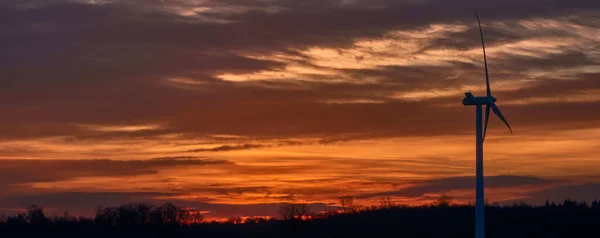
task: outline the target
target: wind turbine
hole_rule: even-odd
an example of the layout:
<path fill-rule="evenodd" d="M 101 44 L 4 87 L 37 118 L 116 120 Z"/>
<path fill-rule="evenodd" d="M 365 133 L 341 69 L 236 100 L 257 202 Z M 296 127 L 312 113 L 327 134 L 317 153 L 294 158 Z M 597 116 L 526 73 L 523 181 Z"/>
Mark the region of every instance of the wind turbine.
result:
<path fill-rule="evenodd" d="M 490 109 L 504 122 L 512 134 L 512 129 L 499 109 L 495 104 L 496 100 L 491 94 L 489 81 L 487 64 L 483 34 L 478 14 L 475 11 L 479 27 L 484 59 L 486 82 L 486 89 L 487 95 L 483 97 L 476 97 L 470 92 L 465 93 L 466 96 L 463 100 L 463 105 L 468 106 L 476 106 L 476 223 L 475 238 L 485 238 L 484 199 L 483 151 L 483 144 L 487 130 L 488 123 L 489 119 Z M 482 106 L 486 105 L 485 122 L 485 126 L 482 131 Z"/>

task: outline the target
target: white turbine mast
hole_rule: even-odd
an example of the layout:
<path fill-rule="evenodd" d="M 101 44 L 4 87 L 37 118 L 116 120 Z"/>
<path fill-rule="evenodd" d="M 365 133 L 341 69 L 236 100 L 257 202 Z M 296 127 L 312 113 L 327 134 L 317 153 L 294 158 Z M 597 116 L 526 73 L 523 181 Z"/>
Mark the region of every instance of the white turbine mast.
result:
<path fill-rule="evenodd" d="M 486 96 L 482 97 L 476 97 L 470 92 L 465 93 L 465 97 L 463 100 L 463 105 L 468 106 L 476 106 L 476 205 L 475 238 L 485 238 L 484 196 L 483 154 L 483 143 L 487 132 L 487 128 L 489 119 L 490 109 L 504 122 L 512 134 L 512 129 L 495 103 L 497 99 L 492 96 L 490 87 L 487 63 L 484 40 L 481 24 L 477 12 L 475 11 L 478 23 L 480 33 L 483 52 L 486 81 Z M 485 127 L 482 128 L 482 106 L 486 104 L 485 121 Z"/>

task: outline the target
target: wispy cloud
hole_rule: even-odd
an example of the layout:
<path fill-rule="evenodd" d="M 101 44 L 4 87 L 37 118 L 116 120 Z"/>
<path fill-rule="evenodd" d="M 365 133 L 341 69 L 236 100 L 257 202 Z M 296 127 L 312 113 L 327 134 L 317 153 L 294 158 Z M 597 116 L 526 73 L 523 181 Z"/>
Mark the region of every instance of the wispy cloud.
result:
<path fill-rule="evenodd" d="M 122 126 L 116 125 L 79 125 L 81 128 L 92 131 L 107 132 L 134 132 L 139 131 L 152 130 L 159 129 L 161 125 L 120 125 Z"/>
<path fill-rule="evenodd" d="M 35 182 L 50 182 L 66 180 L 85 177 L 123 177 L 152 174 L 155 174 L 164 169 L 189 166 L 202 166 L 228 164 L 233 163 L 222 160 L 209 160 L 185 158 L 172 158 L 164 158 L 148 160 L 111 160 L 107 159 L 87 160 L 65 160 L 7 159 L 1 160 L 0 173 L 2 184 L 7 185 L 16 185 Z"/>
<path fill-rule="evenodd" d="M 242 145 L 225 145 L 212 148 L 206 148 L 190 150 L 187 152 L 220 152 L 233 151 L 240 150 L 257 149 L 264 148 L 268 146 L 256 144 L 244 144 Z"/>
<path fill-rule="evenodd" d="M 471 176 L 466 176 L 462 177 L 454 177 L 418 182 L 408 187 L 395 191 L 383 192 L 365 195 L 362 196 L 366 198 L 375 197 L 395 196 L 406 197 L 420 197 L 429 193 L 438 194 L 455 190 L 474 190 L 475 186 L 475 177 Z M 569 181 L 546 179 L 530 176 L 499 175 L 501 176 L 489 176 L 485 178 L 486 188 L 492 189 L 501 188 L 507 188 L 523 186 L 558 184 Z"/>

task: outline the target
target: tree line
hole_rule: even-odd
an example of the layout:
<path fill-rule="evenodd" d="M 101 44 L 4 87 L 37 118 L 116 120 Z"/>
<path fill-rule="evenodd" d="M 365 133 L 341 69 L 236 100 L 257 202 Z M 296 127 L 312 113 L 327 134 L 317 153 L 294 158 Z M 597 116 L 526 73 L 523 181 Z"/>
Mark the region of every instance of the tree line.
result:
<path fill-rule="evenodd" d="M 472 237 L 474 229 L 474 203 L 455 204 L 450 196 L 443 195 L 432 203 L 419 206 L 411 206 L 397 203 L 390 198 L 382 198 L 378 205 L 365 206 L 358 204 L 352 196 L 339 197 L 339 209 L 325 212 L 312 212 L 307 204 L 290 199 L 279 209 L 277 218 L 245 218 L 233 217 L 224 222 L 206 221 L 198 210 L 175 206 L 170 203 L 156 206 L 143 203 L 127 204 L 115 207 L 98 207 L 93 218 L 75 217 L 66 212 L 62 216 L 46 217 L 43 208 L 35 205 L 28 207 L 26 212 L 0 218 L 0 237 L 37 237 L 41 236 L 60 237 Z M 568 199 L 558 203 L 546 201 L 544 205 L 515 204 L 502 206 L 496 203 L 486 204 L 486 233 L 489 238 L 500 237 L 600 237 L 600 202 L 595 200 L 590 203 Z"/>

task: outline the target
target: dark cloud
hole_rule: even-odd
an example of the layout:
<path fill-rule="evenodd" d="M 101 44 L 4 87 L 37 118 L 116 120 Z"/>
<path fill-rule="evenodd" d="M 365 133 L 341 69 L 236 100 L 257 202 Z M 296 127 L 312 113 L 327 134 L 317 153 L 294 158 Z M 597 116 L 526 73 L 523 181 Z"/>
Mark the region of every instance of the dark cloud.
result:
<path fill-rule="evenodd" d="M 203 157 L 189 156 L 170 156 L 168 157 L 159 157 L 149 159 L 151 160 L 176 160 L 193 159 L 200 159 Z"/>
<path fill-rule="evenodd" d="M 330 78 L 322 77 L 318 82 L 304 83 L 289 79 L 292 83 L 268 82 L 234 83 L 221 81 L 214 76 L 222 72 L 245 73 L 283 68 L 284 64 L 271 60 L 261 60 L 242 56 L 241 52 L 258 54 L 277 52 L 298 56 L 297 50 L 313 46 L 327 46 L 343 48 L 361 38 L 380 39 L 391 30 L 421 29 L 435 23 L 461 23 L 470 25 L 470 30 L 444 38 L 459 41 L 450 43 L 435 39 L 427 44 L 432 46 L 457 45 L 463 48 L 478 44 L 472 12 L 464 9 L 465 4 L 479 9 L 485 22 L 535 18 L 563 18 L 579 24 L 582 20 L 571 15 L 589 16 L 599 6 L 588 1 L 548 1 L 541 5 L 535 1 L 511 1 L 483 4 L 474 2 L 440 1 L 413 2 L 381 1 L 358 1 L 354 4 L 343 4 L 339 1 L 226 1 L 202 2 L 202 6 L 221 10 L 190 16 L 177 15 L 175 9 L 192 9 L 196 3 L 181 1 L 115 1 L 105 4 L 88 4 L 70 1 L 26 1 L 16 7 L 1 8 L 0 15 L 3 19 L 0 63 L 0 110 L 11 116 L 0 118 L 1 137 L 5 139 L 68 136 L 73 140 L 122 138 L 145 139 L 169 133 L 186 133 L 195 137 L 218 133 L 277 137 L 372 133 L 372 136 L 458 133 L 468 127 L 462 115 L 424 126 L 414 126 L 442 114 L 455 116 L 460 109 L 432 109 L 432 104 L 399 102 L 388 97 L 394 93 L 457 87 L 481 77 L 480 66 L 456 62 L 446 67 L 401 67 L 391 66 L 365 70 L 343 70 L 353 77 L 373 76 L 381 78 L 381 82 L 373 84 L 329 83 Z M 528 63 L 537 68 L 569 67 L 594 63 L 581 52 L 570 52 L 563 55 L 552 55 L 545 59 L 510 57 L 489 63 L 496 67 L 493 76 L 498 77 L 512 67 L 523 71 Z M 167 129 L 131 132 L 92 133 L 73 126 L 73 124 L 111 124 L 164 123 Z M 491 45 L 530 37 L 525 30 L 485 27 Z M 322 105 L 321 100 L 351 100 L 356 98 L 380 101 L 385 103 L 356 105 Z M 187 78 L 199 84 L 188 90 L 171 86 L 164 78 Z M 538 35 L 556 35 L 562 32 L 533 32 Z M 228 20 L 228 23 L 214 22 L 214 18 Z M 460 102 L 462 94 L 451 97 Z M 269 6 L 280 10 L 264 11 Z M 513 109 L 509 108 L 506 113 L 512 115 Z"/>
<path fill-rule="evenodd" d="M 395 191 L 383 192 L 365 195 L 361 196 L 365 198 L 391 196 L 414 197 L 420 197 L 428 193 L 440 193 L 455 190 L 473 190 L 475 187 L 475 177 L 469 176 L 463 177 L 452 177 L 418 182 L 409 187 Z M 486 188 L 505 188 L 534 185 L 546 185 L 559 182 L 559 180 L 550 180 L 532 176 L 523 176 L 501 175 L 499 176 L 491 176 L 485 177 L 485 184 Z"/>
<path fill-rule="evenodd" d="M 230 145 L 224 145 L 216 147 L 210 148 L 203 148 L 185 151 L 188 152 L 226 152 L 231 151 L 246 150 L 268 148 L 286 146 L 307 145 L 316 143 L 306 142 L 285 141 L 281 141 L 276 143 L 270 144 L 252 144 Z M 347 141 L 344 139 L 336 139 L 330 138 L 332 139 L 324 139 L 317 142 L 319 144 L 328 144 L 340 141 Z M 267 136 L 263 139 L 269 139 Z"/>
<path fill-rule="evenodd" d="M 136 133 L 120 133 L 109 136 L 96 133 L 92 133 L 69 127 L 65 130 L 60 130 L 65 126 L 47 126 L 43 124 L 36 126 L 6 124 L 2 128 L 2 135 L 5 139 L 38 137 L 54 135 L 85 135 L 90 138 L 143 138 L 147 139 L 165 133 L 182 132 L 191 136 L 201 137 L 212 134 L 232 134 L 259 137 L 283 138 L 297 136 L 337 137 L 344 134 L 363 135 L 367 138 L 394 136 L 461 134 L 471 129 L 471 117 L 470 110 L 459 105 L 463 95 L 458 94 L 454 96 L 418 102 L 396 101 L 392 100 L 377 104 L 328 104 L 311 102 L 314 98 L 325 97 L 326 93 L 296 90 L 256 88 L 250 91 L 245 91 L 241 89 L 227 90 L 238 99 L 244 99 L 245 103 L 232 102 L 222 96 L 215 96 L 211 103 L 204 101 L 183 102 L 177 110 L 165 105 L 166 111 L 173 110 L 164 117 L 169 129 Z M 535 87 L 511 93 L 496 92 L 495 96 L 499 99 L 498 103 L 507 118 L 515 128 L 524 127 L 532 128 L 548 125 L 560 127 L 568 126 L 570 122 L 576 122 L 579 127 L 585 126 L 592 127 L 600 114 L 596 111 L 587 109 L 599 106 L 597 102 L 555 102 L 543 104 L 517 105 L 503 105 L 503 101 L 510 99 L 524 99 L 537 96 L 538 91 L 541 96 L 545 87 L 542 83 L 539 90 Z M 551 95 L 570 95 L 586 84 L 573 84 L 566 87 L 549 86 L 555 91 L 547 91 Z M 436 103 L 452 101 L 456 101 L 456 107 L 433 107 Z M 103 110 L 106 121 L 113 121 L 117 119 L 105 117 L 113 113 L 107 105 Z M 28 111 L 32 119 L 40 116 L 37 111 Z M 138 119 L 135 114 L 125 113 L 117 117 L 125 116 Z M 198 109 L 218 107 L 218 109 L 208 112 Z M 590 78 L 589 84 L 594 84 L 594 79 Z M 137 115 L 141 118 L 148 118 L 142 115 Z"/>
<path fill-rule="evenodd" d="M 209 191 L 214 192 L 219 195 L 240 195 L 246 193 L 261 193 L 266 194 L 270 193 L 269 190 L 273 188 L 266 186 L 228 186 L 224 184 L 213 184 L 213 185 L 201 188 L 196 188 L 195 190 L 208 192 L 206 191 Z"/>
<path fill-rule="evenodd" d="M 578 67 L 593 66 L 599 63 L 584 52 L 576 51 L 567 51 L 567 52 L 552 54 L 547 54 L 541 57 L 532 57 L 512 55 L 505 57 L 501 57 L 493 63 L 488 65 L 501 73 L 508 71 L 514 74 L 525 71 L 542 70 L 551 70 L 559 68 L 562 69 L 572 69 Z"/>
<path fill-rule="evenodd" d="M 449 61 L 444 62 L 449 64 L 449 66 L 381 66 L 371 69 L 357 69 L 345 70 L 348 74 L 357 79 L 373 77 L 379 78 L 382 82 L 381 84 L 371 85 L 355 85 L 338 86 L 337 89 L 356 94 L 361 92 L 366 94 L 370 93 L 376 95 L 388 95 L 397 92 L 408 92 L 441 88 L 451 88 L 460 85 L 474 82 L 473 77 L 468 77 L 476 71 L 479 75 L 479 70 L 482 69 L 482 65 L 478 65 L 457 61 Z"/>
<path fill-rule="evenodd" d="M 497 94 L 504 98 L 523 99 L 529 99 L 539 97 L 557 97 L 561 96 L 572 97 L 576 97 L 587 91 L 600 90 L 600 83 L 598 79 L 600 77 L 600 73 L 582 73 L 566 79 L 554 78 L 549 78 L 538 80 L 530 87 L 526 87 L 518 90 L 507 92 L 500 92 Z"/>
<path fill-rule="evenodd" d="M 212 148 L 208 148 L 198 149 L 187 151 L 190 152 L 222 152 L 231 151 L 242 150 L 255 149 L 264 148 L 268 146 L 256 144 L 244 144 L 242 145 L 225 145 Z"/>
<path fill-rule="evenodd" d="M 106 159 L 98 160 L 22 160 L 14 159 L 0 160 L 0 179 L 2 187 L 26 183 L 37 182 L 48 182 L 65 180 L 83 177 L 106 176 L 113 177 L 132 176 L 157 173 L 161 169 L 178 167 L 183 166 L 203 166 L 210 165 L 231 164 L 231 162 L 220 160 L 178 159 L 171 159 L 139 160 L 110 160 Z"/>
<path fill-rule="evenodd" d="M 0 207 L 5 208 L 23 209 L 32 204 L 36 204 L 40 206 L 45 207 L 48 213 L 60 214 L 67 209 L 73 215 L 94 216 L 94 209 L 100 205 L 105 206 L 116 206 L 127 203 L 133 203 L 146 202 L 150 204 L 157 205 L 171 202 L 179 206 L 183 206 L 211 212 L 205 215 L 211 217 L 223 218 L 237 216 L 277 216 L 277 211 L 284 203 L 243 204 L 216 204 L 200 200 L 166 199 L 160 198 L 177 195 L 172 193 L 162 193 L 148 192 L 144 193 L 128 192 L 67 192 L 65 193 L 35 194 L 30 195 L 12 196 L 0 198 Z M 334 210 L 338 207 L 328 205 L 323 203 L 310 203 L 309 208 L 314 212 L 326 210 Z"/>

